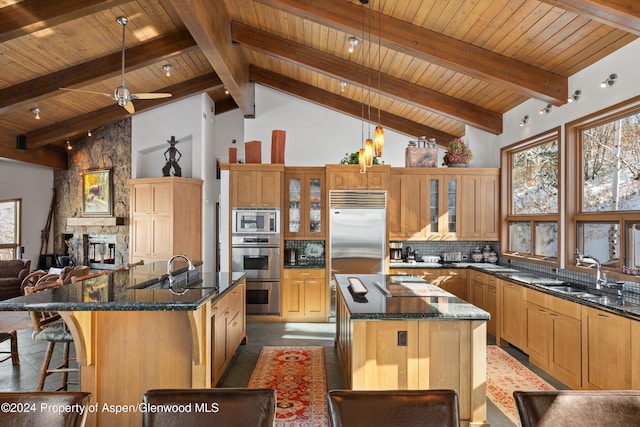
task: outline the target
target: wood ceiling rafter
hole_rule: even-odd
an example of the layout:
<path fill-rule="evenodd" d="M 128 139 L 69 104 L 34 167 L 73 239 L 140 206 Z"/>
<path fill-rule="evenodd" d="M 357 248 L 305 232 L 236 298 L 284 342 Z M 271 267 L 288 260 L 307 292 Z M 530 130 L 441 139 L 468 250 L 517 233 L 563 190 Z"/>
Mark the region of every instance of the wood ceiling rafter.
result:
<path fill-rule="evenodd" d="M 346 98 L 274 72 L 252 65 L 250 69 L 251 78 L 258 83 L 293 95 L 315 103 L 338 111 L 361 120 L 362 108 L 362 103 Z M 380 122 L 385 127 L 412 137 L 417 137 L 421 135 L 428 135 L 435 138 L 438 145 L 446 147 L 450 140 L 461 135 L 453 135 L 384 111 L 380 111 Z"/>
<path fill-rule="evenodd" d="M 24 150 L 13 147 L 7 147 L 0 144 L 0 158 L 5 158 L 26 163 L 39 165 L 56 169 L 67 169 L 68 153 L 63 149 L 53 145 L 45 146 L 30 150 Z"/>
<path fill-rule="evenodd" d="M 218 74 L 236 103 L 247 118 L 255 118 L 255 88 L 249 77 L 249 63 L 240 47 L 232 45 L 229 28 L 230 18 L 223 1 L 191 0 L 165 0 L 176 12 L 187 28 L 203 53 L 213 68 Z"/>
<path fill-rule="evenodd" d="M 231 27 L 232 40 L 247 47 L 277 58 L 333 77 L 337 79 L 365 86 L 369 85 L 370 81 L 368 76 L 377 75 L 378 71 L 275 35 L 259 29 L 232 20 Z M 387 96 L 420 108 L 426 109 L 486 131 L 496 134 L 502 133 L 502 114 L 478 106 L 387 74 L 380 74 L 380 91 Z"/>
<path fill-rule="evenodd" d="M 124 108 L 114 104 L 110 106 L 60 122 L 26 133 L 28 151 L 55 142 L 73 138 L 86 134 L 87 129 L 95 129 L 131 116 Z M 168 92 L 172 94 L 172 98 L 167 98 L 155 100 L 135 100 L 134 102 L 137 113 L 166 105 L 184 98 L 222 86 L 222 82 L 217 73 L 213 72 L 187 81 L 160 89 L 159 92 Z"/>
<path fill-rule="evenodd" d="M 474 77 L 556 106 L 564 105 L 567 101 L 568 91 L 568 78 L 501 55 L 479 47 L 371 10 L 369 13 L 373 22 L 386 30 L 381 33 L 381 44 L 391 49 Z M 254 0 L 257 2 L 347 33 L 355 33 L 361 30 L 361 23 L 354 16 L 361 17 L 363 6 L 343 0 L 324 0 L 320 2 L 313 0 Z"/>
<path fill-rule="evenodd" d="M 88 15 L 92 14 L 130 2 L 132 0 L 59 0 L 53 1 L 31 0 L 25 0 L 0 9 L 0 43 L 49 27 L 57 25 Z"/>
<path fill-rule="evenodd" d="M 41 100 L 59 94 L 59 87 L 77 88 L 112 77 L 120 75 L 121 71 L 121 50 L 94 60 L 83 63 L 5 88 L 0 90 L 0 113 L 16 108 L 22 104 Z M 197 46 L 190 34 L 186 32 L 172 34 L 140 45 L 128 48 L 125 71 L 130 72 L 147 66 L 164 59 L 196 50 Z"/>
<path fill-rule="evenodd" d="M 544 3 L 581 15 L 602 23 L 628 32 L 640 36 L 640 3 L 636 0 L 618 0 L 614 1 L 608 0 L 538 0 Z"/>

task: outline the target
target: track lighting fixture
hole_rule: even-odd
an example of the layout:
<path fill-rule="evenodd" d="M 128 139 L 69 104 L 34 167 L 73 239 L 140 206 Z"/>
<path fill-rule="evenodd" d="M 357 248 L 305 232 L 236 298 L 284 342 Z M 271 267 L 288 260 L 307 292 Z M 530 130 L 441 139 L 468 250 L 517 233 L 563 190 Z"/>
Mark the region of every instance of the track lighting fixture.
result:
<path fill-rule="evenodd" d="M 572 95 L 571 94 L 567 100 L 570 103 L 578 101 L 581 95 L 581 90 L 576 90 Z"/>
<path fill-rule="evenodd" d="M 40 118 L 40 110 L 37 106 L 36 108 L 31 109 L 31 112 L 35 114 L 35 119 L 39 120 Z"/>
<path fill-rule="evenodd" d="M 350 46 L 348 50 L 349 53 L 353 53 L 354 49 L 354 47 L 358 45 L 359 44 L 359 40 L 356 37 L 352 36 L 348 38 L 348 41 Z"/>
<path fill-rule="evenodd" d="M 547 104 L 546 106 L 539 110 L 539 114 L 541 115 L 548 114 L 550 113 L 552 109 L 552 105 L 551 104 Z"/>
<path fill-rule="evenodd" d="M 600 83 L 600 87 L 604 88 L 614 85 L 617 79 L 617 74 L 610 74 L 607 78 Z"/>
<path fill-rule="evenodd" d="M 224 91 L 225 95 L 229 95 L 230 92 L 229 91 L 226 87 L 224 87 Z"/>
<path fill-rule="evenodd" d="M 70 151 L 72 150 L 72 147 L 69 140 L 67 138 L 66 142 L 67 150 Z"/>
<path fill-rule="evenodd" d="M 166 64 L 162 67 L 164 71 L 166 76 L 169 77 L 171 76 L 171 65 L 167 64 Z"/>
<path fill-rule="evenodd" d="M 343 81 L 341 81 L 340 84 L 340 89 L 341 87 L 340 91 L 343 92 L 344 92 L 347 85 L 347 82 Z"/>
<path fill-rule="evenodd" d="M 92 135 L 91 130 L 88 130 L 87 135 L 89 137 L 93 136 Z"/>
<path fill-rule="evenodd" d="M 527 125 L 529 121 L 529 116 L 527 115 L 525 115 L 519 124 L 520 127 L 523 127 Z"/>

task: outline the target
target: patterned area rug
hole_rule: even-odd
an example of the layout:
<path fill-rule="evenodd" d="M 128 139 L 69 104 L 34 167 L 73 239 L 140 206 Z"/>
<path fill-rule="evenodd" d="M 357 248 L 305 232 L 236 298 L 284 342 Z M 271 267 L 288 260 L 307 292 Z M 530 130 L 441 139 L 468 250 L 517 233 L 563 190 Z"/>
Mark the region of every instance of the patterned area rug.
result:
<path fill-rule="evenodd" d="M 487 348 L 487 395 L 492 402 L 516 425 L 520 425 L 519 417 L 513 396 L 513 391 L 520 390 L 555 390 L 555 388 L 528 369 L 514 358 L 496 345 L 489 345 Z"/>
<path fill-rule="evenodd" d="M 261 351 L 248 383 L 247 388 L 259 388 L 263 387 L 274 388 L 277 392 L 276 427 L 323 427 L 328 425 L 328 412 L 326 400 L 327 390 L 327 381 L 324 348 L 320 346 L 314 347 L 287 347 L 265 346 Z"/>

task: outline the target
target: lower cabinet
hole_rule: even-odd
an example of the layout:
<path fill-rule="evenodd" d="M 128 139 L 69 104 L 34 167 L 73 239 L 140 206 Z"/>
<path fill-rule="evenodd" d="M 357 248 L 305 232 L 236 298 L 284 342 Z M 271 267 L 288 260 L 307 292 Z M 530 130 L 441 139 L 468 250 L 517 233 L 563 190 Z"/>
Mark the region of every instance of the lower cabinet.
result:
<path fill-rule="evenodd" d="M 212 347 L 211 351 L 212 355 L 212 385 L 217 384 L 239 346 L 246 337 L 246 323 L 245 300 L 246 284 L 242 282 L 229 291 L 229 293 L 212 305 L 211 312 L 211 320 L 213 335 L 211 342 Z"/>
<path fill-rule="evenodd" d="M 403 269 L 390 269 L 390 274 L 408 274 L 417 276 L 437 286 L 468 302 L 468 294 L 467 269 L 447 269 L 443 268 L 417 269 L 405 268 Z"/>
<path fill-rule="evenodd" d="M 516 284 L 502 280 L 498 280 L 498 290 L 499 300 L 498 304 L 499 318 L 499 333 L 501 340 L 507 341 L 514 346 L 523 350 L 526 333 L 526 326 L 524 292 L 524 288 Z"/>
<path fill-rule="evenodd" d="M 527 352 L 532 363 L 544 369 L 556 378 L 572 388 L 580 388 L 582 383 L 582 375 L 581 368 L 582 364 L 581 345 L 581 305 L 526 288 L 524 292 L 526 303 L 525 308 L 527 325 L 526 329 L 525 352 Z"/>
<path fill-rule="evenodd" d="M 325 269 L 284 269 L 281 285 L 282 289 L 282 318 L 286 321 L 325 322 L 327 317 L 327 294 L 328 288 L 325 277 Z"/>
<path fill-rule="evenodd" d="M 474 305 L 490 313 L 490 319 L 487 323 L 487 332 L 492 335 L 496 336 L 497 332 L 497 318 L 498 314 L 497 299 L 497 281 L 496 276 L 473 270 L 469 274 L 469 302 Z"/>
<path fill-rule="evenodd" d="M 608 312 L 589 307 L 582 306 L 582 322 L 583 388 L 590 389 L 632 389 L 631 350 L 631 320 Z"/>

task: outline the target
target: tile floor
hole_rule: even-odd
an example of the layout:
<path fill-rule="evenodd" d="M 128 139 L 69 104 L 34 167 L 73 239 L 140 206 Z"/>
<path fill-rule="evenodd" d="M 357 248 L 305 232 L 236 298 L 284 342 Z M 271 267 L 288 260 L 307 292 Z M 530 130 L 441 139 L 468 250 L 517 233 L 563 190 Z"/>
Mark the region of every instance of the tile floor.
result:
<path fill-rule="evenodd" d="M 268 323 L 252 322 L 247 325 L 247 344 L 240 347 L 218 387 L 245 387 L 262 346 L 267 345 L 296 346 L 323 345 L 325 349 L 329 390 L 343 388 L 344 384 L 337 359 L 337 354 L 334 347 L 335 323 Z M 17 332 L 21 365 L 13 367 L 10 360 L 0 363 L 0 391 L 30 391 L 35 390 L 41 365 L 46 348 L 46 343 L 32 341 L 31 336 L 32 329 L 24 329 Z M 529 364 L 527 356 L 514 347 L 504 347 L 504 349 L 526 366 L 558 389 L 567 389 L 567 387 L 537 368 Z M 514 427 L 513 423 L 487 399 L 487 417 L 493 427 Z M 54 390 L 59 384 L 59 376 L 55 375 L 47 379 L 44 390 Z M 58 346 L 53 361 L 59 363 L 62 347 Z M 8 342 L 0 344 L 0 350 L 8 350 Z M 76 390 L 77 386 L 73 385 L 68 389 Z M 487 343 L 493 344 L 492 336 Z"/>

